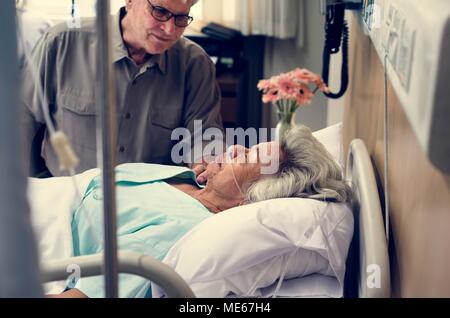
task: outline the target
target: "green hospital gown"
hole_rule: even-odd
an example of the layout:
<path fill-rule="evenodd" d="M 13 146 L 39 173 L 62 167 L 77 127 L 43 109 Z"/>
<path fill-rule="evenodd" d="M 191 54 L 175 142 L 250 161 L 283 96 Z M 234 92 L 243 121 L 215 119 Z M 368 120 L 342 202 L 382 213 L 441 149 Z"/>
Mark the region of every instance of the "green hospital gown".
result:
<path fill-rule="evenodd" d="M 206 218 L 212 215 L 200 202 L 163 181 L 172 178 L 180 178 L 197 185 L 193 171 L 183 167 L 157 165 L 153 164 L 130 163 L 120 165 L 116 168 L 117 222 L 118 246 L 119 250 L 131 251 L 151 256 L 161 261 L 174 243 L 192 228 Z M 75 210 L 72 222 L 72 229 L 74 252 L 74 256 L 96 254 L 103 251 L 103 222 L 102 195 L 100 178 L 96 177 L 90 183 L 83 197 L 81 204 Z M 151 297 L 150 281 L 134 275 L 119 274 L 119 297 Z M 75 287 L 81 291 L 89 297 L 104 297 L 104 276 L 81 278 Z"/>

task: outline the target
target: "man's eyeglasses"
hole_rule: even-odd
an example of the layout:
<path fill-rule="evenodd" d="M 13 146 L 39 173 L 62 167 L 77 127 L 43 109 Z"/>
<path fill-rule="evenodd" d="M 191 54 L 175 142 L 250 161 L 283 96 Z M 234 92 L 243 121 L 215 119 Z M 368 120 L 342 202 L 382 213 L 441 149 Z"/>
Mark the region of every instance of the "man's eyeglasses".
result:
<path fill-rule="evenodd" d="M 165 22 L 169 21 L 173 16 L 175 23 L 176 27 L 186 27 L 193 21 L 193 17 L 185 14 L 174 14 L 165 8 L 160 6 L 156 6 L 152 4 L 149 0 L 147 0 L 150 6 L 152 15 L 156 20 L 161 22 Z"/>

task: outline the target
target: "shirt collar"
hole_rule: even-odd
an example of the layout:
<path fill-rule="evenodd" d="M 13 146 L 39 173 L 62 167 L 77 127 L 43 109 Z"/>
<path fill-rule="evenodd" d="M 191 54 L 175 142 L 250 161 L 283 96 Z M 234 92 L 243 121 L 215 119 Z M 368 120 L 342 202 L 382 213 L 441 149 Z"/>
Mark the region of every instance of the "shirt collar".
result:
<path fill-rule="evenodd" d="M 166 74 L 167 70 L 167 62 L 166 64 L 167 56 L 167 51 L 161 54 L 153 55 L 150 58 L 147 62 L 146 65 L 150 68 L 156 65 L 163 74 Z"/>
<path fill-rule="evenodd" d="M 118 15 L 112 18 L 112 42 L 113 50 L 112 55 L 113 63 L 117 62 L 123 58 L 128 57 L 128 52 L 122 38 L 121 26 L 120 22 L 125 15 L 126 14 L 125 7 L 120 9 L 120 10 Z"/>
<path fill-rule="evenodd" d="M 121 21 L 126 14 L 126 10 L 123 6 L 119 11 L 118 15 L 113 17 L 112 24 L 112 38 L 113 52 L 112 51 L 113 64 L 124 58 L 129 57 L 128 51 L 122 38 Z M 167 51 L 161 54 L 152 55 L 145 65 L 150 68 L 156 65 L 163 74 L 166 74 L 167 70 Z"/>

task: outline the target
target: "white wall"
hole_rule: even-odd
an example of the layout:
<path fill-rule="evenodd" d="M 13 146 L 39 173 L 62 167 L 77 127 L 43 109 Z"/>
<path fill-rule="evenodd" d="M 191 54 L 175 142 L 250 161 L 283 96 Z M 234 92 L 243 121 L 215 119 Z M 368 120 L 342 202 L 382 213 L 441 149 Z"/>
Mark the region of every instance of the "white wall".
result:
<path fill-rule="evenodd" d="M 315 0 L 305 0 L 304 11 L 298 13 L 303 15 L 305 21 L 304 46 L 301 48 L 297 47 L 295 40 L 277 40 L 271 39 L 267 41 L 266 54 L 265 77 L 267 77 L 291 70 L 297 67 L 307 68 L 316 73 L 322 74 L 322 58 L 324 43 L 324 24 L 325 18 L 320 14 L 319 7 L 319 1 Z M 310 105 L 306 105 L 300 108 L 297 112 L 296 122 L 306 125 L 315 130 L 320 129 L 329 125 L 342 121 L 345 96 L 338 100 L 329 100 L 322 94 L 318 92 Z M 340 85 L 340 77 L 341 59 L 340 54 L 337 58 L 333 58 L 330 67 L 330 85 L 333 91 L 337 91 L 337 86 Z M 274 110 L 269 117 L 266 111 L 263 118 L 263 126 L 275 126 L 277 119 Z"/>
<path fill-rule="evenodd" d="M 66 19 L 70 16 L 72 0 L 26 0 L 26 6 L 27 10 L 31 11 L 53 22 L 59 22 Z M 95 8 L 96 0 L 77 0 L 76 4 L 79 10 L 79 16 L 86 17 L 95 15 Z M 125 0 L 111 0 L 111 9 L 112 13 L 118 12 L 118 9 L 125 4 Z"/>
<path fill-rule="evenodd" d="M 27 9 L 34 12 L 47 19 L 54 22 L 59 22 L 66 19 L 70 16 L 72 0 L 25 0 Z M 94 16 L 95 14 L 95 8 L 96 0 L 75 0 L 79 10 L 79 16 L 85 17 Z M 118 12 L 119 8 L 125 5 L 125 0 L 111 0 L 111 10 L 114 14 Z M 196 5 L 194 6 L 190 13 L 195 16 L 201 16 L 202 5 L 201 1 Z"/>
<path fill-rule="evenodd" d="M 327 116 L 327 126 L 335 124 L 343 120 L 344 107 L 344 103 L 346 98 L 346 94 L 339 99 L 328 99 Z M 341 70 L 342 56 L 340 53 L 338 56 L 332 57 L 332 60 L 330 64 L 329 85 L 332 91 L 335 92 L 339 91 L 340 87 Z"/>
<path fill-rule="evenodd" d="M 319 11 L 319 2 L 316 0 L 305 0 L 304 7 L 304 12 L 299 12 L 303 17 L 305 22 L 304 45 L 302 48 L 297 47 L 295 40 L 283 40 L 271 39 L 267 41 L 266 54 L 265 77 L 267 77 L 291 70 L 297 67 L 306 68 L 313 72 L 321 74 L 322 70 L 322 54 L 324 39 L 324 18 Z M 326 126 L 327 116 L 327 100 L 319 91 L 310 105 L 306 105 L 297 110 L 296 122 L 306 125 L 315 130 Z M 263 117 L 263 124 L 275 126 L 277 119 L 273 111 L 270 119 L 267 115 Z"/>

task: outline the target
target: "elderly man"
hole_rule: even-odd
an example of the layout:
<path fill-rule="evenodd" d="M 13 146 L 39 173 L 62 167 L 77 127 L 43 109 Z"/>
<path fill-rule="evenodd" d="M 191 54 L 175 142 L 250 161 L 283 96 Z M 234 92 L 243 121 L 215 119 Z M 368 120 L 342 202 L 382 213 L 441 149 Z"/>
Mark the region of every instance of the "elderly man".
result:
<path fill-rule="evenodd" d="M 191 7 L 198 0 L 126 0 L 126 5 L 112 21 L 112 56 L 115 74 L 115 91 L 117 99 L 117 163 L 138 162 L 165 164 L 172 164 L 171 150 L 176 141 L 171 140 L 171 132 L 178 127 L 186 127 L 193 135 L 200 132 L 194 132 L 194 120 L 201 120 L 203 131 L 212 127 L 222 129 L 220 113 L 220 94 L 215 78 L 215 68 L 207 54 L 198 46 L 181 35 L 193 19 L 189 14 Z M 56 154 L 49 141 L 49 133 L 45 118 L 49 116 L 57 128 L 65 132 L 81 162 L 77 172 L 96 167 L 96 74 L 96 54 L 97 42 L 94 19 L 82 19 L 78 27 L 70 27 L 64 23 L 50 29 L 38 43 L 28 64 L 24 70 L 24 81 L 22 97 L 24 113 L 25 147 L 27 154 L 31 151 L 33 140 L 39 132 L 44 131 L 42 140 L 34 141 L 51 176 L 61 176 Z M 39 75 L 40 83 L 33 80 L 33 68 Z M 44 104 L 39 95 L 40 87 L 44 94 Z M 190 158 L 191 162 L 200 158 Z"/>
<path fill-rule="evenodd" d="M 162 260 L 174 243 L 198 223 L 214 214 L 243 204 L 281 197 L 298 197 L 345 202 L 350 198 L 351 190 L 343 179 L 341 169 L 319 141 L 313 137 L 310 130 L 304 126 L 290 131 L 281 145 L 276 142 L 262 143 L 244 151 L 233 151 L 209 164 L 206 170 L 208 181 L 205 187 L 199 185 L 192 170 L 181 167 L 143 164 L 127 164 L 117 167 L 118 219 L 118 243 L 120 249 L 146 254 Z M 75 256 L 102 253 L 101 191 L 98 178 L 94 178 L 89 185 L 80 204 L 76 209 L 72 222 L 73 246 Z M 142 278 L 130 275 L 120 275 L 120 297 L 151 297 L 150 282 Z M 103 278 L 99 276 L 90 278 L 82 278 L 79 285 L 56 297 L 103 297 Z M 263 174 L 264 166 L 271 165 L 275 161 L 279 168 L 272 174 Z"/>

